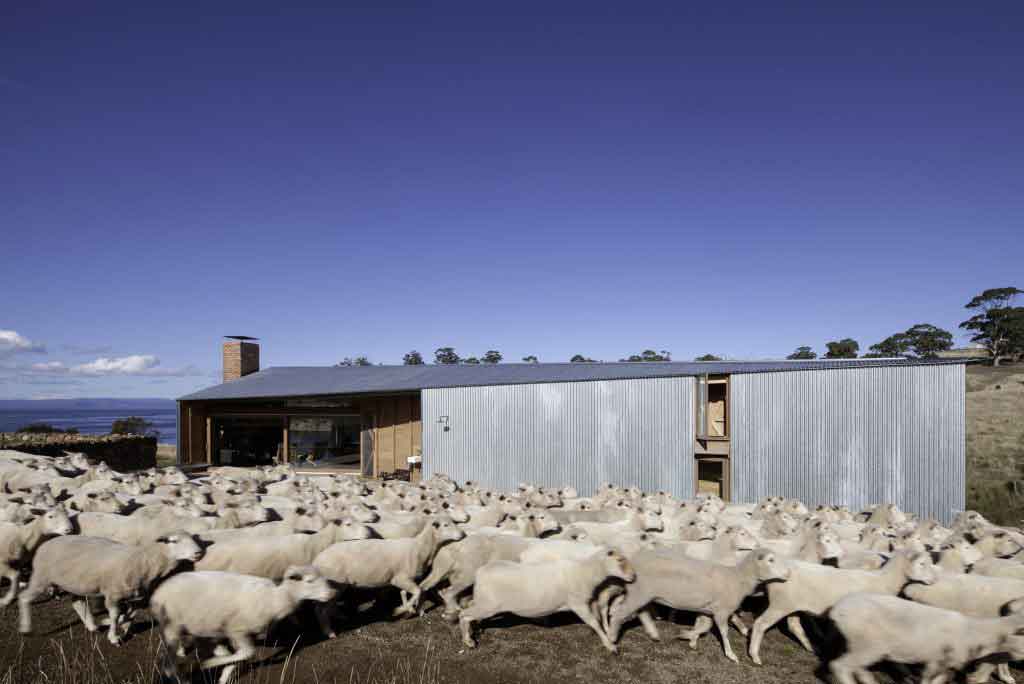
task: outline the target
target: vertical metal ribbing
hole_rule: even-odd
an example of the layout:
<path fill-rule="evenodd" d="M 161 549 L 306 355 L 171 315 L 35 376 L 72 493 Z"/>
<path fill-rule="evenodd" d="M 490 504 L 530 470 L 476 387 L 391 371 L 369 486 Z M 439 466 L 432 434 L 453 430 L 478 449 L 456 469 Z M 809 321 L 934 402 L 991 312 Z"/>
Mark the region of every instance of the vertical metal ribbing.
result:
<path fill-rule="evenodd" d="M 493 488 L 511 490 L 523 481 L 553 487 L 571 485 L 588 495 L 603 481 L 638 486 L 646 490 L 667 490 L 678 496 L 692 495 L 693 421 L 693 377 L 433 389 L 423 390 L 424 476 L 440 471 L 459 481 L 473 479 Z M 449 432 L 437 420 L 448 415 Z"/>
<path fill-rule="evenodd" d="M 810 504 L 833 503 L 859 508 L 875 503 L 892 502 L 909 511 L 948 522 L 956 510 L 963 509 L 965 493 L 964 368 L 961 364 L 781 372 L 733 375 L 731 400 L 733 497 L 739 501 L 754 501 L 772 494 L 799 498 Z"/>

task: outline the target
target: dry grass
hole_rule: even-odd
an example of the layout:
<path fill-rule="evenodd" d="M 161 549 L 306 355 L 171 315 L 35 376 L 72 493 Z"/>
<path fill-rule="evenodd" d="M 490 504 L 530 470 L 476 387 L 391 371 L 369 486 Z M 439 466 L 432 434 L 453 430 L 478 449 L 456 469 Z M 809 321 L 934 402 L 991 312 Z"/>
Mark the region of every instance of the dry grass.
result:
<path fill-rule="evenodd" d="M 177 449 L 176 445 L 166 444 L 158 444 L 156 458 L 156 463 L 158 467 L 163 467 L 176 465 L 177 461 Z"/>
<path fill-rule="evenodd" d="M 967 372 L 967 503 L 969 508 L 977 510 L 997 523 L 1017 525 L 1024 516 L 1024 367 L 1018 365 L 998 368 L 982 366 L 969 366 Z"/>

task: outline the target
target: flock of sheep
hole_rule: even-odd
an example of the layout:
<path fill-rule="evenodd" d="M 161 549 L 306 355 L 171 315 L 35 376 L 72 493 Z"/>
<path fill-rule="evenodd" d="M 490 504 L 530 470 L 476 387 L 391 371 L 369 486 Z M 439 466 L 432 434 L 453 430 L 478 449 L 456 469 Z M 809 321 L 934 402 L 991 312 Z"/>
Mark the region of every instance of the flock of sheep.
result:
<path fill-rule="evenodd" d="M 31 633 L 32 602 L 55 591 L 72 596 L 72 607 L 90 632 L 105 626 L 111 643 L 120 643 L 141 608 L 157 622 L 167 653 L 165 675 L 176 676 L 177 661 L 194 647 L 207 654 L 201 668 L 223 667 L 221 683 L 255 653 L 255 639 L 307 601 L 313 602 L 319 628 L 329 637 L 344 618 L 346 594 L 352 590 L 400 590 L 399 617 L 421 614 L 436 597 L 447 619 L 458 622 L 465 646 L 476 647 L 476 633 L 499 613 L 535 619 L 570 610 L 590 627 L 609 651 L 615 652 L 622 628 L 636 618 L 649 638 L 658 640 L 657 606 L 698 614 L 684 636 L 693 648 L 701 635 L 716 627 L 727 658 L 737 661 L 729 635 L 730 624 L 747 637 L 749 657 L 759 665 L 763 633 L 785 617 L 789 630 L 808 651 L 841 633 L 846 651 L 829 665 L 839 684 L 875 682 L 868 668 L 882 661 L 924 665 L 923 682 L 941 682 L 963 670 L 975 684 L 995 674 L 1004 682 L 1013 682 L 1007 663 L 1024 657 L 1024 535 L 1018 529 L 997 527 L 973 511 L 961 514 L 950 529 L 883 504 L 857 513 L 835 505 L 808 509 L 801 501 L 773 497 L 756 504 L 727 504 L 712 495 L 681 501 L 670 495 L 603 484 L 593 496 L 527 485 L 510 494 L 438 476 L 419 483 L 365 481 L 353 476 L 300 476 L 287 466 L 246 469 L 221 466 L 194 480 L 174 468 L 123 474 L 75 455 L 54 459 L 0 450 L 0 576 L 9 583 L 0 607 L 19 600 L 19 631 Z M 748 630 L 737 611 L 753 595 L 766 606 Z"/>

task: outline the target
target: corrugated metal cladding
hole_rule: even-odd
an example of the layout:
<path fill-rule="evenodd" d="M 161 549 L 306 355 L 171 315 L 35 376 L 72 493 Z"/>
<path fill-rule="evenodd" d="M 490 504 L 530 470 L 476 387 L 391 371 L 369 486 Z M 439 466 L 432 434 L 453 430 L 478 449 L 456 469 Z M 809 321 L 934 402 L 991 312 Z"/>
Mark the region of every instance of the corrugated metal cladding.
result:
<path fill-rule="evenodd" d="M 948 522 L 965 504 L 965 368 L 961 365 L 806 371 L 731 376 L 731 448 L 733 500 L 754 502 L 770 494 L 799 498 L 809 504 L 844 504 L 856 509 L 873 503 L 890 502 L 907 511 Z"/>
<path fill-rule="evenodd" d="M 573 485 L 584 495 L 592 493 L 601 482 L 608 481 L 688 497 L 693 495 L 693 377 L 664 378 L 435 389 L 422 391 L 423 419 L 424 476 L 442 472 L 458 481 L 475 480 L 492 489 L 511 490 L 523 481 L 554 487 Z"/>

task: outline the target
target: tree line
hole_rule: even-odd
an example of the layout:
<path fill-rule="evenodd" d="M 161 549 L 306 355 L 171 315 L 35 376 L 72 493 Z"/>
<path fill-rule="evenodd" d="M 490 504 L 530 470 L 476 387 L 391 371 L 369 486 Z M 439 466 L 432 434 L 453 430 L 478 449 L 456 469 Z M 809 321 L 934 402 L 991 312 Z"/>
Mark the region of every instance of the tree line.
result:
<path fill-rule="evenodd" d="M 1024 356 L 1024 307 L 1014 306 L 1017 298 L 1023 291 L 1015 287 L 988 289 L 971 299 L 965 307 L 972 315 L 958 326 L 971 333 L 971 341 L 982 345 L 996 366 L 1004 359 L 1019 360 Z M 851 337 L 827 342 L 822 358 L 833 359 L 900 357 L 930 359 L 953 347 L 953 336 L 951 332 L 927 323 L 918 323 L 901 332 L 897 332 L 874 344 L 861 356 L 859 342 Z M 447 346 L 434 350 L 433 364 L 442 365 L 476 365 L 501 363 L 504 358 L 499 350 L 489 350 L 478 356 L 461 357 L 453 347 Z M 620 359 L 619 362 L 666 362 L 672 360 L 670 351 L 647 349 Z M 807 360 L 819 358 L 817 353 L 811 346 L 803 345 L 785 358 L 792 360 Z M 373 365 L 367 356 L 345 357 L 338 366 L 368 366 Z M 415 349 L 403 356 L 403 365 L 422 365 L 426 363 L 422 354 Z M 572 363 L 598 363 L 602 362 L 581 354 L 575 354 L 568 361 Z M 721 361 L 722 357 L 705 353 L 694 361 Z M 536 355 L 522 356 L 523 363 L 540 363 Z"/>
<path fill-rule="evenodd" d="M 972 314 L 957 327 L 971 333 L 970 340 L 985 349 L 996 367 L 1005 359 L 1019 361 L 1024 355 L 1024 307 L 1014 306 L 1016 300 L 1024 291 L 1014 287 L 988 289 L 971 299 L 964 307 Z M 951 332 L 928 323 L 920 323 L 900 332 L 895 333 L 872 345 L 861 358 L 880 358 L 897 357 L 931 359 L 953 347 L 953 336 Z M 831 359 L 857 358 L 860 350 L 859 343 L 850 337 L 826 343 L 826 352 L 823 357 Z M 787 359 L 816 359 L 817 355 L 810 346 L 799 346 Z"/>

